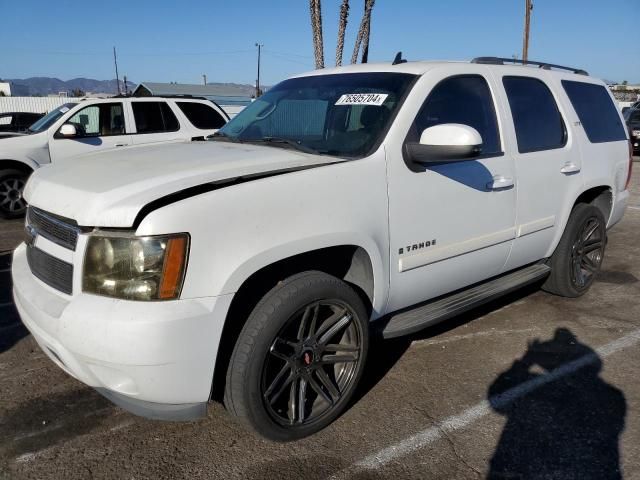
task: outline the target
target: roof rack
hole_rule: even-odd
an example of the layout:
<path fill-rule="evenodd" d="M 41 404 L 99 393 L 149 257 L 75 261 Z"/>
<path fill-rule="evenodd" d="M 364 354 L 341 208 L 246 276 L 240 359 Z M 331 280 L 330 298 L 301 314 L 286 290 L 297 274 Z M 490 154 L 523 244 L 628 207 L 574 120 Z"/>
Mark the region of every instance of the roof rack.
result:
<path fill-rule="evenodd" d="M 580 69 L 542 62 L 532 61 L 528 60 L 526 61 L 518 59 L 495 57 L 476 57 L 470 63 L 482 64 L 501 65 L 510 64 L 533 65 L 546 70 L 557 69 L 570 71 L 576 74 L 589 76 L 588 72 L 582 69 Z"/>

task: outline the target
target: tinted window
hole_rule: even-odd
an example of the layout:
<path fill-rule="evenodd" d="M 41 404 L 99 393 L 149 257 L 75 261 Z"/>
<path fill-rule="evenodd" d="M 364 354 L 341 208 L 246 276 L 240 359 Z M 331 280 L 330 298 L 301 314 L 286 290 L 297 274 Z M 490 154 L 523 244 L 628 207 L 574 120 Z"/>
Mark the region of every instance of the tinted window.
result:
<path fill-rule="evenodd" d="M 566 138 L 566 132 L 564 124 L 556 103 L 548 87 L 540 80 L 529 77 L 504 77 L 503 82 L 507 95 L 515 127 L 519 152 L 521 153 L 559 148 L 565 145 Z"/>
<path fill-rule="evenodd" d="M 136 125 L 137 133 L 155 133 L 175 131 L 179 130 L 179 123 L 173 112 L 166 102 L 132 102 L 132 106 Z"/>
<path fill-rule="evenodd" d="M 423 130 L 436 125 L 448 123 L 457 123 L 471 126 L 479 132 L 483 141 L 482 154 L 500 153 L 501 149 L 495 109 L 491 93 L 485 79 L 476 75 L 472 76 L 458 76 L 443 80 L 432 90 L 415 120 L 408 137 L 408 141 L 418 141 Z"/>
<path fill-rule="evenodd" d="M 590 142 L 597 143 L 626 140 L 626 135 L 616 107 L 604 86 L 580 82 L 563 80 L 562 84 L 580 120 Z"/>
<path fill-rule="evenodd" d="M 97 136 L 120 135 L 125 134 L 125 124 L 122 103 L 102 103 L 88 106 L 80 110 L 69 119 L 66 123 L 72 123 L 76 128 L 80 136 Z"/>
<path fill-rule="evenodd" d="M 633 110 L 629 115 L 629 120 L 628 118 L 629 123 L 633 123 L 634 124 L 640 123 L 640 110 Z"/>
<path fill-rule="evenodd" d="M 193 102 L 177 102 L 178 106 L 188 119 L 196 128 L 203 129 L 220 129 L 227 121 L 212 107 L 205 104 Z"/>

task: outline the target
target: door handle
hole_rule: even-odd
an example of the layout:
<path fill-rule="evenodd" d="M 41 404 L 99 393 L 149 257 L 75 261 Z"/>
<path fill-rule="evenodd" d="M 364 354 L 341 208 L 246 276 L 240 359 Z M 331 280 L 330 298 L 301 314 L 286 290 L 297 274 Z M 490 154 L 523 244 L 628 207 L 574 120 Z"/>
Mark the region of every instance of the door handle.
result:
<path fill-rule="evenodd" d="M 486 185 L 488 189 L 493 190 L 500 190 L 513 187 L 514 185 L 514 181 L 512 177 L 508 177 L 501 175 L 493 175 L 493 180 Z"/>
<path fill-rule="evenodd" d="M 116 144 L 115 147 L 122 147 L 127 146 L 127 144 Z"/>
<path fill-rule="evenodd" d="M 564 166 L 560 169 L 561 173 L 566 174 L 578 173 L 582 169 L 577 165 L 572 162 L 566 162 Z"/>

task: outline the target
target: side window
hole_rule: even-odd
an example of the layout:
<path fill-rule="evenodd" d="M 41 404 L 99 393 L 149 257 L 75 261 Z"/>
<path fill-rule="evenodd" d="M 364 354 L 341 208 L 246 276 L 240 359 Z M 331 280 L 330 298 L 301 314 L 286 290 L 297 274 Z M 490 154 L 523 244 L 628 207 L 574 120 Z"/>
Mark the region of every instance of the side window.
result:
<path fill-rule="evenodd" d="M 590 142 L 597 143 L 626 140 L 626 135 L 616 107 L 604 86 L 582 82 L 562 80 L 562 84 L 577 114 Z"/>
<path fill-rule="evenodd" d="M 136 124 L 136 129 L 138 134 L 152 133 L 171 132 L 179 130 L 179 123 L 175 115 L 166 102 L 153 102 L 135 101 L 131 103 Z"/>
<path fill-rule="evenodd" d="M 125 134 L 125 122 L 124 118 L 123 107 L 121 103 L 102 103 L 88 106 L 80 110 L 69 119 L 67 123 L 73 123 L 78 131 L 80 136 L 98 136 L 121 135 Z"/>
<path fill-rule="evenodd" d="M 563 147 L 566 142 L 566 129 L 554 98 L 546 84 L 536 78 L 528 77 L 504 76 L 503 82 L 507 95 L 514 123 L 518 146 L 518 151 L 522 153 L 554 149 Z"/>
<path fill-rule="evenodd" d="M 202 103 L 192 102 L 176 102 L 178 106 L 192 124 L 199 129 L 218 129 L 225 125 L 226 121 L 213 107 Z"/>
<path fill-rule="evenodd" d="M 479 132 L 483 141 L 482 154 L 492 154 L 501 153 L 501 146 L 497 121 L 492 95 L 486 80 L 478 75 L 465 75 L 452 77 L 444 80 L 435 86 L 427 98 L 416 118 L 409 133 L 407 141 L 418 141 L 423 130 L 436 125 L 448 123 L 457 123 L 471 126 Z"/>

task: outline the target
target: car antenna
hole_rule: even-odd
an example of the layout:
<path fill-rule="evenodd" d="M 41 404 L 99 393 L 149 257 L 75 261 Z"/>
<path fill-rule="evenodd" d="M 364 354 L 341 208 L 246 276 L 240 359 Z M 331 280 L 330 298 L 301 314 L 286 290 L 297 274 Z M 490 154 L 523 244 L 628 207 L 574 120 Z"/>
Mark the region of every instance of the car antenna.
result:
<path fill-rule="evenodd" d="M 402 58 L 402 53 L 400 50 L 396 55 L 392 63 L 392 65 L 395 65 L 405 63 L 407 62 L 407 60 Z"/>

